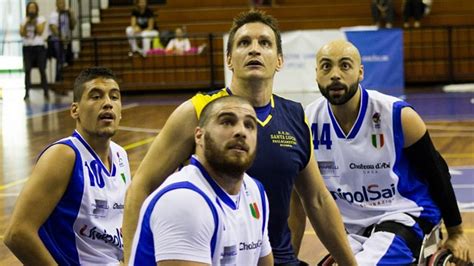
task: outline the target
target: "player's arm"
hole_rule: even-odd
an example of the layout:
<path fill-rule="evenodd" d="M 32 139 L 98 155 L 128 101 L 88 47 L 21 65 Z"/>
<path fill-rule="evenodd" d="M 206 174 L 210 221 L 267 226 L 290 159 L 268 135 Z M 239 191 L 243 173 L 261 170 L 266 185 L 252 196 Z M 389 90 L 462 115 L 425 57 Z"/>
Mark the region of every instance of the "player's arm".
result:
<path fill-rule="evenodd" d="M 272 247 L 271 247 L 268 235 L 269 210 L 269 203 L 268 198 L 266 193 L 265 192 L 265 196 L 262 202 L 265 206 L 266 211 L 265 218 L 264 231 L 263 233 L 262 244 L 260 252 L 260 257 L 258 263 L 259 266 L 270 266 L 274 265 L 274 260 L 272 252 Z"/>
<path fill-rule="evenodd" d="M 128 262 L 130 254 L 130 246 L 137 225 L 140 208 L 143 202 L 150 193 L 154 190 L 183 162 L 189 158 L 193 151 L 194 147 L 194 130 L 198 123 L 196 113 L 190 99 L 177 108 L 168 119 L 163 128 L 153 142 L 151 146 L 137 170 L 127 191 L 125 203 L 123 227 L 124 250 L 125 262 Z"/>
<path fill-rule="evenodd" d="M 274 265 L 274 262 L 272 253 L 271 253 L 268 255 L 260 258 L 257 265 L 260 266 L 270 266 Z"/>
<path fill-rule="evenodd" d="M 357 265 L 349 245 L 341 217 L 337 205 L 325 186 L 323 180 L 316 163 L 313 152 L 311 152 L 311 156 L 307 165 L 295 180 L 295 187 L 302 200 L 305 211 L 316 233 L 321 241 L 339 265 Z M 326 229 L 331 228 L 331 230 Z"/>
<path fill-rule="evenodd" d="M 291 232 L 291 240 L 294 251 L 296 256 L 298 256 L 304 234 L 306 227 L 306 215 L 302 204 L 300 198 L 295 189 L 293 189 L 290 200 L 290 211 L 288 220 L 288 224 Z"/>
<path fill-rule="evenodd" d="M 65 145 L 54 145 L 46 150 L 39 159 L 17 200 L 10 223 L 6 231 L 4 239 L 5 244 L 24 265 L 55 265 L 56 263 L 51 255 L 44 245 L 38 234 L 39 229 L 52 212 L 67 188 L 75 161 L 75 153 L 71 148 Z"/>
<path fill-rule="evenodd" d="M 419 115 L 411 108 L 403 108 L 401 112 L 402 125 L 404 138 L 404 151 L 408 158 L 412 167 L 428 182 L 430 193 L 441 211 L 442 215 L 448 234 L 448 238 L 445 243 L 445 247 L 451 250 L 456 259 L 460 262 L 465 262 L 470 261 L 469 246 L 469 242 L 464 233 L 463 229 L 461 216 L 451 182 L 451 178 L 448 167 L 445 161 L 435 148 L 427 131 L 425 124 Z"/>

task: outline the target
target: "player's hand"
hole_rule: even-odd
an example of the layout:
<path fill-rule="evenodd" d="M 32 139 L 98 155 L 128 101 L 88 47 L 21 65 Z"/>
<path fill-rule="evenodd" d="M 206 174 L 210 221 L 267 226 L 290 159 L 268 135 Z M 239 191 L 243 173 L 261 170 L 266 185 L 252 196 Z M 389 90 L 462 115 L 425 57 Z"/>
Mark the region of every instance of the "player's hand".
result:
<path fill-rule="evenodd" d="M 454 256 L 453 262 L 457 265 L 468 265 L 471 261 L 469 250 L 470 244 L 468 239 L 462 232 L 450 233 L 448 228 L 448 237 L 444 244 L 443 243 L 443 248 L 449 249 L 453 254 L 453 258 Z"/>

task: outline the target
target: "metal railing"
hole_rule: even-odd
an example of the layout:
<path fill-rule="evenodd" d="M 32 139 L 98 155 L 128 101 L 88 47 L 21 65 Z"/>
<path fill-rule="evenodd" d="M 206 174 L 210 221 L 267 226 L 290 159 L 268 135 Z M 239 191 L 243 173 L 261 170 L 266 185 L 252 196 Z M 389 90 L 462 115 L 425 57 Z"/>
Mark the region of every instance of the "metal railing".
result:
<path fill-rule="evenodd" d="M 224 54 L 222 46 L 222 38 L 213 34 L 202 35 L 197 34 L 188 36 L 193 45 L 207 44 L 207 49 L 201 53 L 190 53 L 182 55 L 165 54 L 162 50 L 144 57 L 136 54 L 129 57 L 129 45 L 126 37 L 92 37 L 80 39 L 80 53 L 73 66 L 65 68 L 65 81 L 70 83 L 83 68 L 95 65 L 100 65 L 108 67 L 115 71 L 121 80 L 126 90 L 167 90 L 190 89 L 216 89 L 224 85 Z M 409 29 L 404 32 L 404 52 L 405 78 L 406 82 L 409 86 L 430 83 L 443 84 L 467 82 L 474 82 L 474 26 L 451 26 L 447 27 L 428 27 L 417 29 Z M 16 43 L 9 42 L 1 45 L 21 45 L 20 41 Z"/>

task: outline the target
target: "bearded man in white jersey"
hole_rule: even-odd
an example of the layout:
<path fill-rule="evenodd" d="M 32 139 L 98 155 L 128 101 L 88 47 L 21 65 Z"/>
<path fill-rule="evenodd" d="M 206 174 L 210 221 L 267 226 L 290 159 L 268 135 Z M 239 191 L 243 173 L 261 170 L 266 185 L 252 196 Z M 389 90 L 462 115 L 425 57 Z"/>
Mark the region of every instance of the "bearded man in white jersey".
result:
<path fill-rule="evenodd" d="M 350 243 L 359 265 L 372 265 L 381 264 L 404 265 L 413 263 L 418 257 L 423 237 L 443 218 L 449 235 L 443 246 L 452 250 L 456 263 L 462 264 L 470 261 L 468 241 L 463 232 L 462 221 L 446 163 L 433 146 L 425 125 L 419 115 L 406 103 L 397 98 L 374 91 L 363 89 L 359 83 L 363 78 L 364 72 L 359 51 L 355 46 L 344 40 L 336 40 L 325 45 L 317 52 L 317 83 L 323 96 L 309 105 L 305 111 L 312 128 L 315 157 L 321 170 L 325 183 L 340 209 L 349 237 Z"/>
<path fill-rule="evenodd" d="M 273 258 L 268 237 L 268 201 L 262 184 L 244 173 L 253 163 L 256 154 L 257 136 L 257 123 L 256 114 L 250 102 L 238 96 L 225 96 L 212 101 L 203 109 L 198 126 L 194 132 L 196 147 L 195 154 L 191 157 L 190 164 L 171 176 L 154 192 L 146 199 L 140 213 L 139 223 L 133 243 L 130 265 L 225 265 L 273 265 Z"/>

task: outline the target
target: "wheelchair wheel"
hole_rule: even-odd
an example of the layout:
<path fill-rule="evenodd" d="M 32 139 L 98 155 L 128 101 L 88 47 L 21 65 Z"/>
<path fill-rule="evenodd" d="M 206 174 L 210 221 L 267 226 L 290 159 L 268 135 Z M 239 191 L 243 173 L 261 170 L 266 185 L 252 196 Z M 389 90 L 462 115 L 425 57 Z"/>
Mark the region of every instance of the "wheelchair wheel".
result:
<path fill-rule="evenodd" d="M 453 255 L 452 255 L 451 251 L 450 251 L 446 249 L 440 249 L 442 250 L 438 250 L 437 252 L 430 256 L 427 266 L 442 266 L 447 265 L 447 264 L 451 259 Z"/>

